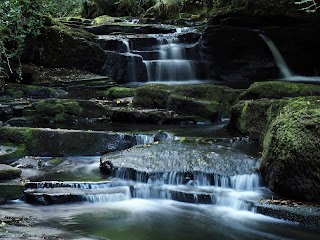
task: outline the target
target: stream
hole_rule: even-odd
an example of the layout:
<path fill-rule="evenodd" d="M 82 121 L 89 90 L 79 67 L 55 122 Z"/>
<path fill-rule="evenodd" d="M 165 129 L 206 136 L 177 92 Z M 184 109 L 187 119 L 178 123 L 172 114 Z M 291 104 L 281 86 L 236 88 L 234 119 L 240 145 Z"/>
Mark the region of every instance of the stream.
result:
<path fill-rule="evenodd" d="M 319 233 L 306 230 L 295 223 L 269 217 L 256 213 L 255 205 L 263 198 L 272 198 L 272 193 L 263 185 L 258 170 L 262 147 L 239 135 L 228 132 L 222 128 L 229 121 L 225 119 L 217 125 L 206 124 L 173 126 L 167 125 L 157 126 L 153 125 L 92 123 L 73 125 L 72 129 L 84 129 L 122 132 L 138 134 L 137 141 L 139 145 L 127 150 L 107 154 L 103 156 L 76 156 L 68 157 L 49 171 L 41 172 L 35 177 L 27 178 L 31 180 L 27 185 L 24 201 L 17 200 L 1 206 L 0 215 L 19 216 L 37 220 L 33 226 L 9 226 L 8 231 L 28 234 L 36 239 L 94 239 L 119 240 L 184 240 L 215 239 L 219 240 L 240 239 L 302 239 L 315 240 L 320 238 Z M 156 46 L 145 50 L 135 46 L 137 39 L 127 36 L 119 40 L 123 55 L 128 56 L 128 71 L 131 77 L 131 83 L 136 82 L 141 74 L 135 71 L 140 63 L 146 72 L 144 80 L 151 82 L 180 83 L 204 82 L 208 78 L 202 58 L 194 52 L 197 48 L 198 37 L 194 42 L 182 45 L 176 34 L 166 36 L 158 35 L 149 35 L 157 41 Z M 113 169 L 110 176 L 102 175 L 99 170 L 100 161 L 112 161 Z M 160 142 L 153 140 L 159 128 L 166 133 L 166 138 Z M 36 127 L 71 128 L 61 123 Z M 103 40 L 110 40 L 108 36 L 99 36 Z M 27 170 L 22 174 L 31 174 Z M 284 77 L 291 77 L 289 73 Z"/>
<path fill-rule="evenodd" d="M 259 164 L 260 146 L 245 139 L 231 134 L 222 129 L 223 124 L 215 126 L 210 125 L 170 127 L 164 127 L 170 138 L 166 141 L 156 144 L 136 146 L 132 149 L 108 154 L 102 157 L 112 159 L 115 165 L 134 159 L 138 162 L 147 155 L 151 159 L 157 158 L 159 163 L 150 170 L 143 162 L 135 168 L 148 172 L 148 177 L 127 175 L 125 168 L 113 172 L 110 178 L 99 174 L 100 156 L 81 156 L 69 157 L 51 171 L 31 180 L 45 182 L 29 183 L 27 192 L 38 193 L 37 198 L 32 198 L 31 205 L 27 197 L 24 201 L 17 201 L 1 206 L 0 214 L 18 215 L 37 220 L 38 224 L 32 227 L 11 227 L 11 231 L 22 232 L 37 236 L 41 234 L 48 236 L 57 236 L 61 239 L 107 239 L 120 240 L 131 239 L 136 240 L 187 239 L 319 239 L 319 234 L 305 230 L 294 223 L 264 216 L 256 213 L 252 203 L 257 203 L 262 197 L 270 197 L 271 192 L 262 185 L 259 175 L 252 170 Z M 131 132 L 145 131 L 141 136 L 141 144 L 151 142 L 154 130 L 142 125 L 131 125 Z M 179 174 L 179 169 L 188 165 L 188 172 L 199 173 L 188 180 Z M 69 201 L 68 195 L 82 196 L 80 202 Z M 172 166 L 166 166 L 167 158 L 171 159 Z M 209 178 L 214 171 L 214 180 Z M 123 129 L 130 130 L 128 125 Z M 158 170 L 162 174 L 156 174 Z M 44 197 L 46 194 L 52 197 Z"/>

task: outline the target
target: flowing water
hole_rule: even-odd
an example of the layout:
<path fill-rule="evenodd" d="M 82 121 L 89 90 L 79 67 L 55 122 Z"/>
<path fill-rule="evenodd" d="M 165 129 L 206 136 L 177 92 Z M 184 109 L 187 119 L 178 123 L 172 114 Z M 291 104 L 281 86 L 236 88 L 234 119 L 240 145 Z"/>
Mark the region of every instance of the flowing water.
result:
<path fill-rule="evenodd" d="M 70 157 L 49 172 L 31 180 L 45 180 L 45 182 L 30 182 L 27 186 L 25 202 L 18 201 L 2 206 L 0 212 L 21 215 L 37 219 L 61 238 L 68 239 L 158 240 L 169 239 L 181 240 L 186 238 L 191 240 L 204 239 L 319 239 L 319 234 L 302 229 L 293 223 L 275 219 L 255 213 L 254 205 L 260 198 L 269 196 L 270 192 L 262 184 L 259 175 L 253 170 L 259 165 L 260 147 L 244 138 L 233 136 L 223 130 L 218 130 L 207 133 L 205 138 L 198 136 L 207 131 L 209 126 L 201 125 L 191 132 L 187 127 L 182 131 L 169 131 L 167 141 L 152 145 L 154 134 L 149 133 L 137 135 L 141 145 L 128 150 L 107 154 L 102 157 L 113 161 L 115 169 L 109 178 L 99 174 L 100 156 L 84 157 L 80 156 Z M 132 171 L 129 167 L 134 167 L 137 171 Z M 37 201 L 36 205 L 27 203 Z"/>
<path fill-rule="evenodd" d="M 302 76 L 294 74 L 290 69 L 286 63 L 278 48 L 277 49 L 276 45 L 272 42 L 273 41 L 264 35 L 260 34 L 260 35 L 264 41 L 265 41 L 269 48 L 279 69 L 282 76 L 282 81 L 292 81 L 303 82 L 320 83 L 320 76 Z"/>

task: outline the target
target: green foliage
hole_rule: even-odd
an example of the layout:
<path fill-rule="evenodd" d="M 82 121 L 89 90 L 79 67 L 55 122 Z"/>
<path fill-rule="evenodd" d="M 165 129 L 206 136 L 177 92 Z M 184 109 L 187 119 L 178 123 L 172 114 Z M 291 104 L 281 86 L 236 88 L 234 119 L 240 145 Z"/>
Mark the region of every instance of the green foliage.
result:
<path fill-rule="evenodd" d="M 20 58 L 22 55 L 25 41 L 28 36 L 36 36 L 40 33 L 40 29 L 42 26 L 42 22 L 41 18 L 43 9 L 40 1 L 20 0 L 6 0 L 0 2 L 0 72 L 0 76 L 5 77 L 6 69 L 13 73 L 10 63 L 11 59 L 12 60 L 18 61 L 21 67 Z M 22 74 L 20 66 L 17 72 L 21 80 Z"/>

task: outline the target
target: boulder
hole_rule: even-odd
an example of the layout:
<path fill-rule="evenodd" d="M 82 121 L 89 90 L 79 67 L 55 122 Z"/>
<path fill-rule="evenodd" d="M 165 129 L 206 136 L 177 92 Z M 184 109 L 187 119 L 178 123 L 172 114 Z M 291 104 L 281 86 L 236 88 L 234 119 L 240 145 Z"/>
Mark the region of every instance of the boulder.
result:
<path fill-rule="evenodd" d="M 87 70 L 92 72 L 99 73 L 103 65 L 106 54 L 100 47 L 99 45 L 93 42 L 93 37 L 86 31 L 78 29 L 77 30 L 61 26 L 44 27 L 37 43 L 37 48 L 34 60 L 36 64 L 51 68 L 59 67 L 72 69 L 75 68 L 83 70 Z"/>
<path fill-rule="evenodd" d="M 320 119 L 320 97 L 306 97 L 293 99 L 283 108 L 272 123 L 264 139 L 264 149 L 260 168 L 262 175 L 270 189 L 275 192 L 282 195 L 299 199 L 310 200 L 319 200 L 320 194 L 320 170 L 319 166 L 320 162 L 320 129 L 319 125 Z"/>

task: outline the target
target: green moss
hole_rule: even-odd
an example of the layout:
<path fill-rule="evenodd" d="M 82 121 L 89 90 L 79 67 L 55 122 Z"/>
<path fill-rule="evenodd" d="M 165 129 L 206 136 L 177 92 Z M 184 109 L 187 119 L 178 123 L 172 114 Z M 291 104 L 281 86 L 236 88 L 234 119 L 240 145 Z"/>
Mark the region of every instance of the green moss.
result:
<path fill-rule="evenodd" d="M 320 171 L 319 167 L 320 161 L 320 124 L 320 97 L 301 97 L 290 100 L 287 105 L 282 108 L 281 112 L 272 123 L 269 130 L 264 139 L 264 149 L 261 164 L 261 171 L 270 189 L 278 193 L 293 197 L 313 200 L 317 200 L 320 195 Z"/>
<path fill-rule="evenodd" d="M 58 113 L 55 117 L 55 121 L 58 122 L 63 122 L 67 119 L 65 119 L 65 114 L 61 113 L 59 115 Z"/>
<path fill-rule="evenodd" d="M 136 89 L 133 101 L 133 106 L 137 107 L 148 108 L 166 109 L 166 104 L 171 92 L 172 87 L 167 85 L 156 84 L 148 85 L 140 87 Z"/>
<path fill-rule="evenodd" d="M 63 158 L 54 158 L 50 160 L 49 159 L 49 163 L 52 165 L 56 166 L 64 162 L 65 159 Z"/>
<path fill-rule="evenodd" d="M 23 184 L 4 183 L 0 183 L 0 200 L 2 199 L 5 201 L 11 200 L 22 199 L 23 195 L 25 189 Z"/>
<path fill-rule="evenodd" d="M 20 169 L 16 168 L 17 169 L 13 168 L 9 168 L 11 169 L 7 169 L 1 170 L 0 168 L 0 180 L 6 180 L 15 179 L 20 177 L 22 171 Z"/>
<path fill-rule="evenodd" d="M 106 95 L 109 99 L 124 98 L 126 97 L 130 97 L 134 96 L 135 92 L 135 89 L 131 88 L 119 87 L 113 87 L 107 90 Z"/>
<path fill-rule="evenodd" d="M 234 104 L 238 99 L 238 97 L 242 90 L 237 90 L 227 87 L 212 85 L 181 85 L 177 86 L 159 85 L 148 85 L 137 88 L 135 94 L 133 101 L 133 105 L 136 107 L 166 109 L 173 110 L 181 114 L 193 115 L 210 120 L 217 120 L 222 115 L 229 116 L 229 112 L 230 106 Z"/>
<path fill-rule="evenodd" d="M 190 98 L 177 95 L 171 95 L 168 101 L 168 103 L 167 108 L 176 112 L 180 114 L 190 115 L 194 115 L 213 121 L 217 121 L 219 118 L 219 105 L 217 102 L 213 101 L 203 101 L 197 100 Z"/>
<path fill-rule="evenodd" d="M 100 16 L 94 19 L 94 25 L 102 25 L 113 21 L 114 17 L 112 17 L 105 15 L 101 15 L 103 16 Z"/>
<path fill-rule="evenodd" d="M 42 114 L 46 115 L 53 116 L 64 113 L 67 113 L 75 115 L 80 115 L 82 111 L 82 109 L 77 101 L 71 100 L 63 100 L 65 101 L 59 100 L 42 100 L 36 104 L 35 109 L 38 114 Z"/>
<path fill-rule="evenodd" d="M 251 85 L 247 91 L 240 95 L 240 99 L 250 99 L 271 98 L 275 98 L 277 99 L 285 97 L 309 96 L 320 96 L 320 85 L 317 85 L 298 83 L 289 82 L 271 81 L 268 82 L 257 82 Z"/>

